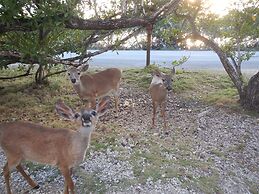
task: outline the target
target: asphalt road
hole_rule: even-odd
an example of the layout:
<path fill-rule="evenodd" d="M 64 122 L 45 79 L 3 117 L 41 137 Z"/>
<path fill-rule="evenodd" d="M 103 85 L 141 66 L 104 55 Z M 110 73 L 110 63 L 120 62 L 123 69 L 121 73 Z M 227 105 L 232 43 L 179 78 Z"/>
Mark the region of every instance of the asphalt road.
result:
<path fill-rule="evenodd" d="M 160 51 L 154 50 L 156 51 L 151 51 L 151 62 L 159 65 L 164 66 L 170 67 L 173 60 L 178 60 L 184 56 L 189 57 L 188 61 L 178 68 L 183 68 L 186 70 L 206 70 L 225 71 L 217 55 L 212 51 Z M 118 51 L 109 51 L 100 55 L 93 57 L 91 61 L 89 62 L 92 67 L 101 67 L 105 68 L 112 67 L 126 68 L 137 67 L 144 67 L 146 59 L 146 52 L 143 50 L 137 50 L 129 51 L 122 50 Z M 242 68 L 243 72 L 251 72 L 251 73 L 259 71 L 259 52 L 256 53 L 250 60 L 243 63 Z M 65 57 L 69 57 L 74 54 L 66 54 Z"/>

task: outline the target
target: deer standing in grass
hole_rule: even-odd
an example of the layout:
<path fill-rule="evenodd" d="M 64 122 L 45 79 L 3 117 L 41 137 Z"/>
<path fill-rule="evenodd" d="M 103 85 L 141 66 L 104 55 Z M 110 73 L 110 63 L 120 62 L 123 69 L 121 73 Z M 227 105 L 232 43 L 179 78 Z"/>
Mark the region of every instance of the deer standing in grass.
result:
<path fill-rule="evenodd" d="M 101 101 L 97 106 L 97 110 L 89 109 L 85 109 L 78 113 L 66 105 L 60 100 L 56 103 L 56 110 L 58 114 L 67 119 L 81 122 L 81 126 L 77 131 L 63 128 L 49 128 L 36 124 L 24 122 L 18 122 L 4 123 L 0 124 L 0 144 L 7 158 L 7 162 L 4 167 L 3 170 L 7 191 L 8 194 L 11 194 L 10 181 L 9 183 L 10 175 L 10 171 L 15 168 L 18 170 L 32 188 L 39 188 L 38 184 L 32 180 L 28 174 L 24 170 L 20 163 L 25 160 L 37 162 L 56 166 L 59 168 L 65 179 L 65 184 L 64 193 L 67 194 L 70 192 L 74 194 L 74 184 L 71 177 L 71 168 L 81 163 L 84 159 L 85 153 L 90 143 L 91 133 L 95 128 L 99 116 L 107 110 L 107 105 L 108 99 Z"/>
<path fill-rule="evenodd" d="M 75 90 L 81 99 L 86 99 L 88 103 L 88 106 L 93 108 L 95 105 L 96 99 L 98 99 L 104 96 L 110 95 L 110 93 L 114 96 L 115 100 L 115 105 L 116 113 L 118 113 L 119 92 L 119 88 L 122 75 L 122 73 L 120 69 L 114 68 L 109 68 L 103 71 L 98 72 L 93 74 L 82 74 L 82 72 L 87 70 L 89 65 L 86 65 L 88 64 L 77 67 L 72 67 L 67 70 L 68 75 L 72 83 Z"/>
<path fill-rule="evenodd" d="M 172 89 L 172 77 L 175 73 L 175 68 L 173 68 L 171 72 L 172 73 L 168 75 L 161 72 L 157 70 L 153 72 L 152 76 L 153 76 L 149 89 L 150 94 L 151 96 L 153 108 L 152 124 L 152 128 L 156 127 L 155 126 L 155 121 L 156 117 L 157 107 L 160 106 L 160 111 L 164 121 L 164 128 L 167 128 L 166 117 L 165 112 L 167 100 L 168 91 L 171 91 Z"/>

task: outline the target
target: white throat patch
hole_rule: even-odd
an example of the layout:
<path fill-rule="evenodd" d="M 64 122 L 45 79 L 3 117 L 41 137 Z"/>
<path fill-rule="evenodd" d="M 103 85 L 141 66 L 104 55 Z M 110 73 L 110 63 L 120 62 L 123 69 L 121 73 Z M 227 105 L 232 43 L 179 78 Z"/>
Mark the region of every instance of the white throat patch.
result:
<path fill-rule="evenodd" d="M 163 80 L 159 77 L 155 75 L 154 75 L 151 82 L 151 85 L 160 84 L 160 83 L 163 84 Z"/>

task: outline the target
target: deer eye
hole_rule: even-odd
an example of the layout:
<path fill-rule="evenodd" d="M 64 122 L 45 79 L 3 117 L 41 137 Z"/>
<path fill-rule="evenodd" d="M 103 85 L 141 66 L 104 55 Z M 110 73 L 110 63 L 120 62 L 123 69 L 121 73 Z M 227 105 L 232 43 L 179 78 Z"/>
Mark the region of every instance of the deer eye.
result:
<path fill-rule="evenodd" d="M 95 115 L 96 117 L 97 113 L 96 111 L 92 111 L 91 113 L 94 117 Z"/>
<path fill-rule="evenodd" d="M 80 75 L 80 72 L 78 72 L 78 75 Z"/>
<path fill-rule="evenodd" d="M 80 117 L 80 114 L 78 113 L 76 113 L 75 116 L 76 119 Z"/>
<path fill-rule="evenodd" d="M 68 76 L 70 76 L 70 73 L 68 73 Z"/>

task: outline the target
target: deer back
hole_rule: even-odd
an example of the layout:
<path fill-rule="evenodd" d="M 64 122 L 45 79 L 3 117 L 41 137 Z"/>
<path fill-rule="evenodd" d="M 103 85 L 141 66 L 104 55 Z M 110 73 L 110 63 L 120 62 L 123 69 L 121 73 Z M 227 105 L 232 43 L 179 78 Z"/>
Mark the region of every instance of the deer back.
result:
<path fill-rule="evenodd" d="M 67 129 L 49 128 L 36 124 L 24 122 L 13 122 L 11 123 L 0 124 L 1 137 L 0 142 L 1 146 L 6 153 L 13 152 L 9 154 L 12 155 L 14 154 L 18 157 L 25 158 L 30 161 L 36 161 L 42 163 L 54 165 L 58 163 L 58 158 L 65 159 L 60 154 L 65 154 L 69 155 L 70 148 L 71 144 L 71 138 L 76 132 L 72 130 Z"/>
<path fill-rule="evenodd" d="M 120 70 L 116 68 L 109 68 L 103 71 L 98 72 L 93 74 L 83 74 L 82 72 L 83 70 L 87 70 L 87 68 L 83 68 L 86 66 L 81 66 L 77 68 L 73 67 L 67 70 L 69 78 L 72 83 L 74 88 L 80 97 L 81 98 L 98 98 L 106 95 L 110 92 L 114 90 L 118 90 L 119 85 L 122 75 L 121 70 Z"/>
<path fill-rule="evenodd" d="M 80 88 L 83 94 L 86 95 L 92 95 L 95 97 L 101 97 L 108 94 L 109 92 L 114 91 L 118 89 L 120 80 L 122 75 L 120 70 L 116 68 L 110 68 L 103 71 L 98 72 L 90 75 L 89 74 L 83 75 L 80 78 L 81 84 Z"/>

